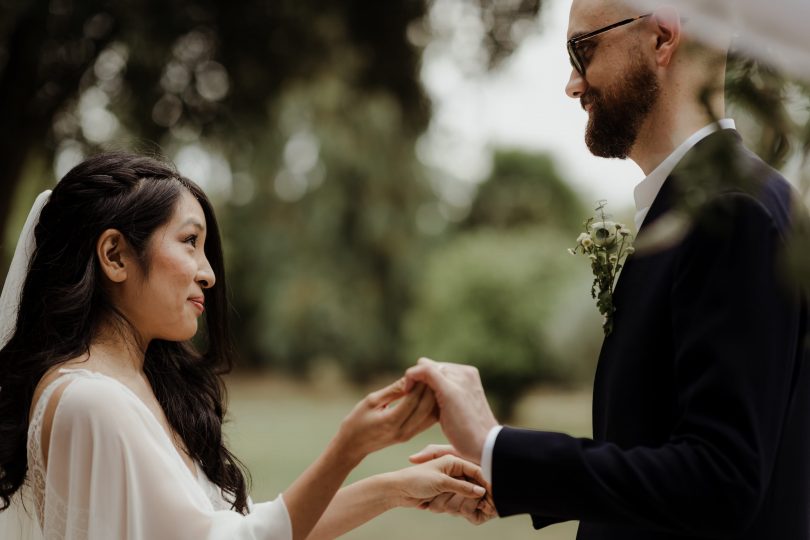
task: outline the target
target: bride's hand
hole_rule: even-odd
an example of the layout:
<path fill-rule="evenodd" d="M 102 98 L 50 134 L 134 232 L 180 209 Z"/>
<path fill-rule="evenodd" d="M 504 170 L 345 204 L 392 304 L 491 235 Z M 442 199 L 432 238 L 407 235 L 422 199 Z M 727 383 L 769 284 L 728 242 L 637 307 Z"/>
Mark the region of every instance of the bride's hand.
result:
<path fill-rule="evenodd" d="M 383 389 L 373 392 L 360 401 L 342 422 L 338 435 L 338 439 L 348 455 L 359 462 L 368 454 L 396 443 L 404 442 L 433 425 L 437 420 L 435 396 L 426 385 L 417 385 L 406 392 L 406 382 L 403 378 Z"/>
<path fill-rule="evenodd" d="M 478 466 L 452 455 L 445 455 L 436 459 L 398 471 L 390 473 L 397 495 L 398 506 L 423 508 L 431 511 L 463 516 L 469 521 L 477 525 L 497 516 L 489 494 L 489 487 Z"/>

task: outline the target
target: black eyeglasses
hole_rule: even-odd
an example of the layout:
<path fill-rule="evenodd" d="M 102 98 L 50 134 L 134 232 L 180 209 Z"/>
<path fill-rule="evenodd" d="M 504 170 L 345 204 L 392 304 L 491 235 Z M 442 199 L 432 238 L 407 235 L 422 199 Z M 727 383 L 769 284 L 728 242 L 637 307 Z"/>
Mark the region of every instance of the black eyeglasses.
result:
<path fill-rule="evenodd" d="M 567 50 L 572 67 L 583 77 L 585 77 L 586 66 L 584 60 L 580 55 L 577 47 L 580 42 L 587 40 L 613 29 L 623 26 L 644 18 L 649 16 L 653 13 L 647 13 L 642 15 L 617 22 L 594 31 L 571 38 L 567 42 Z"/>

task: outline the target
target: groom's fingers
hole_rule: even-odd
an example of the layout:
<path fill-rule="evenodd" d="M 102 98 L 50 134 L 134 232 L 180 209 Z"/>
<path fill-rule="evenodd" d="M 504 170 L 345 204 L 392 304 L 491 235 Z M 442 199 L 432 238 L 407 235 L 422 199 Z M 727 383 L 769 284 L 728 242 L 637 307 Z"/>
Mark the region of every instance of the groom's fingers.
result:
<path fill-rule="evenodd" d="M 491 499 L 491 495 L 487 495 L 487 497 L 480 500 L 477 507 L 478 511 L 484 515 L 490 517 L 497 517 L 497 512 Z"/>
<path fill-rule="evenodd" d="M 448 382 L 439 370 L 439 364 L 431 361 L 424 363 L 420 359 L 420 363 L 416 366 L 409 368 L 406 372 L 407 388 L 415 384 L 420 382 L 425 384 L 431 388 L 437 395 L 438 400 L 447 386 Z"/>
<path fill-rule="evenodd" d="M 448 504 L 450 506 L 456 503 L 455 507 L 456 513 L 461 515 L 470 521 L 476 524 L 480 522 L 480 513 L 478 508 L 481 500 L 472 498 L 466 498 L 456 497 L 457 501 L 452 501 Z"/>
<path fill-rule="evenodd" d="M 417 464 L 424 463 L 448 455 L 460 457 L 455 448 L 450 445 L 443 445 L 431 444 L 409 457 L 410 462 Z"/>

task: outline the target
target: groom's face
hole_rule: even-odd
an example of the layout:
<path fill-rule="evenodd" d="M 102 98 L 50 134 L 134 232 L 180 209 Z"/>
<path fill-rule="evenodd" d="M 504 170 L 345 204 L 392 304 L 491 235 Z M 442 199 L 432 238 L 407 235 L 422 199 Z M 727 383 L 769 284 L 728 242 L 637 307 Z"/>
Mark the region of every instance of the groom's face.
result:
<path fill-rule="evenodd" d="M 644 56 L 640 34 L 645 23 L 643 19 L 580 42 L 579 47 L 580 56 L 585 63 L 586 72 L 584 76 L 574 69 L 565 92 L 571 97 L 578 99 L 588 114 L 585 141 L 590 151 L 596 156 L 625 159 L 630 153 L 644 123 L 659 97 L 660 91 L 657 75 Z M 569 38 L 587 33 L 638 15 L 619 3 L 605 0 L 575 0 L 572 5 L 568 34 Z"/>

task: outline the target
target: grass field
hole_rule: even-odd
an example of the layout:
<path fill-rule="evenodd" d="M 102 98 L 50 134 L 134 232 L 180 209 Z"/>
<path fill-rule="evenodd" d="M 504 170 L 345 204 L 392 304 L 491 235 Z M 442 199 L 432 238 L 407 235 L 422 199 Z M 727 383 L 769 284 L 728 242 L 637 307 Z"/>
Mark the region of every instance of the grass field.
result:
<path fill-rule="evenodd" d="M 253 479 L 252 497 L 258 501 L 271 499 L 288 486 L 318 455 L 335 432 L 341 419 L 363 395 L 362 391 L 348 387 L 332 376 L 317 377 L 315 383 L 305 384 L 282 380 L 274 376 L 241 376 L 229 377 L 228 385 L 230 396 L 230 422 L 226 429 L 233 451 L 249 466 Z M 501 539 L 572 540 L 575 536 L 576 524 L 571 522 L 557 525 L 538 531 L 533 530 L 528 516 L 497 519 L 475 528 L 462 519 L 413 509 L 396 509 L 342 537 L 351 540 L 403 540 L 460 539 L 479 540 L 496 538 Z M 539 428 L 586 436 L 590 434 L 590 390 L 570 392 L 538 389 L 525 398 L 518 407 L 515 425 Z M 352 475 L 350 481 L 374 474 L 408 466 L 407 456 L 432 442 L 445 442 L 438 427 L 434 427 L 408 443 L 387 449 L 368 457 Z"/>

